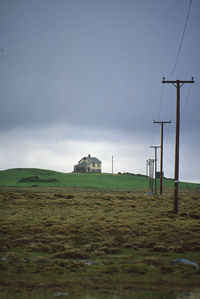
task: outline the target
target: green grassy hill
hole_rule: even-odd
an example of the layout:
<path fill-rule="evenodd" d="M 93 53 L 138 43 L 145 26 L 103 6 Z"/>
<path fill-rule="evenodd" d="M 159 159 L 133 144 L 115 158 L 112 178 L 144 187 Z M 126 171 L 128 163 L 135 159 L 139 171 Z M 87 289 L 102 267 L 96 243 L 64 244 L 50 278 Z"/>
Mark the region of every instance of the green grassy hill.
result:
<path fill-rule="evenodd" d="M 50 170 L 37 169 L 33 168 L 18 168 L 16 169 L 11 169 L 0 171 L 0 187 L 73 187 L 88 188 L 111 189 L 131 190 L 138 189 L 149 190 L 149 182 L 147 177 L 142 175 L 126 174 L 117 175 L 107 174 L 72 173 L 63 173 Z M 179 184 L 181 188 L 190 189 L 199 189 L 199 184 L 183 183 L 183 182 Z M 164 187 L 173 187 L 173 180 L 164 179 Z"/>

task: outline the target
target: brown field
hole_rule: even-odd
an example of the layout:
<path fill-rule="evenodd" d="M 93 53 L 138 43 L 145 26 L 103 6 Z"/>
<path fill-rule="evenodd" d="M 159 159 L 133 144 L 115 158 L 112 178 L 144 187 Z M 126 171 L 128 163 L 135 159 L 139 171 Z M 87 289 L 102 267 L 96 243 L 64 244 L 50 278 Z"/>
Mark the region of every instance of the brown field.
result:
<path fill-rule="evenodd" d="M 143 291 L 156 291 L 169 290 L 175 292 L 183 290 L 194 290 L 199 287 L 200 271 L 195 266 L 181 263 L 171 266 L 170 261 L 181 257 L 200 265 L 200 195 L 198 191 L 180 193 L 179 211 L 178 215 L 173 214 L 173 195 L 169 193 L 161 197 L 141 193 L 124 191 L 118 192 L 64 189 L 60 190 L 45 190 L 45 192 L 28 190 L 24 192 L 4 190 L 0 193 L 0 222 L 1 228 L 0 235 L 1 239 L 0 248 L 0 297 L 25 292 L 40 292 L 48 295 L 57 292 L 64 292 L 74 295 L 88 294 L 93 295 L 106 294 L 124 296 Z"/>

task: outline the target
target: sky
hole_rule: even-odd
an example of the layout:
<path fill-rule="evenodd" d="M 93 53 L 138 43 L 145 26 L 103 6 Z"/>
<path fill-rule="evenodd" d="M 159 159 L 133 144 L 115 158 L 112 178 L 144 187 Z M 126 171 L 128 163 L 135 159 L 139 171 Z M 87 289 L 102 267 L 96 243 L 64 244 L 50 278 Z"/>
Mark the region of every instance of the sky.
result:
<path fill-rule="evenodd" d="M 182 36 L 190 1 L 186 0 L 34 0 L 0 0 L 0 169 L 31 167 L 50 169 L 70 173 L 81 158 L 90 154 L 102 160 L 102 172 L 112 172 L 112 155 L 114 160 L 114 172 L 128 172 L 146 174 L 146 160 L 154 157 L 154 151 L 150 146 L 160 145 L 160 125 L 152 123 L 155 121 L 173 121 L 164 126 L 164 172 L 166 177 L 174 178 L 175 133 L 176 111 L 176 88 L 171 84 L 162 84 L 163 76 L 168 80 L 190 80 L 194 76 L 195 84 L 185 84 L 181 88 L 180 161 L 179 179 L 184 181 L 200 183 L 200 114 L 200 83 L 199 79 L 200 49 L 199 29 L 200 25 L 200 0 L 192 0 L 187 26 L 175 70 L 171 73 L 175 63 Z M 158 169 L 160 155 L 158 150 Z"/>

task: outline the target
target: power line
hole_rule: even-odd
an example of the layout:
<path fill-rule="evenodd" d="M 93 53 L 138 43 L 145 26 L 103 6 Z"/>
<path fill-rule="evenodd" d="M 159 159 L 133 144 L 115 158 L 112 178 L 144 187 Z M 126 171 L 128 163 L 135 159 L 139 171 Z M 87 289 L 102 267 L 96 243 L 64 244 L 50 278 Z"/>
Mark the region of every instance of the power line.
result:
<path fill-rule="evenodd" d="M 184 28 L 182 35 L 182 36 L 179 47 L 177 55 L 173 68 L 169 77 L 171 78 L 173 74 L 177 64 L 181 50 L 184 37 L 185 34 L 188 21 L 190 10 L 192 2 L 192 0 L 190 0 L 190 1 L 187 14 L 185 23 Z"/>
<path fill-rule="evenodd" d="M 162 83 L 161 95 L 160 99 L 160 103 L 158 113 L 157 119 L 160 119 L 160 116 L 163 104 L 164 92 L 164 86 Z M 154 145 L 155 133 L 155 125 L 153 128 L 153 135 L 152 142 Z"/>
<path fill-rule="evenodd" d="M 161 96 L 159 108 L 157 120 L 158 118 L 159 120 L 160 116 L 163 103 L 164 93 L 164 85 L 162 84 Z"/>
<path fill-rule="evenodd" d="M 185 109 L 187 105 L 188 101 L 190 97 L 191 91 L 191 86 L 190 84 L 188 90 L 185 101 L 184 102 L 182 110 L 182 114 L 184 114 Z"/>
<path fill-rule="evenodd" d="M 168 140 L 170 135 L 171 138 L 172 132 L 172 126 L 167 126 L 167 130 L 166 134 L 165 143 L 164 142 L 165 146 L 169 144 Z M 173 124 L 174 122 L 174 118 L 172 122 Z"/>
<path fill-rule="evenodd" d="M 166 132 L 166 137 L 164 141 L 164 147 L 167 147 L 167 151 L 165 151 L 166 159 L 167 160 L 169 161 L 169 158 L 171 162 L 173 159 L 173 149 L 172 151 L 173 137 L 172 131 L 173 129 L 173 125 L 171 126 L 167 126 L 166 129 L 167 129 Z M 172 122 L 173 123 L 175 123 L 174 118 Z M 173 175 L 170 174 L 171 178 Z"/>

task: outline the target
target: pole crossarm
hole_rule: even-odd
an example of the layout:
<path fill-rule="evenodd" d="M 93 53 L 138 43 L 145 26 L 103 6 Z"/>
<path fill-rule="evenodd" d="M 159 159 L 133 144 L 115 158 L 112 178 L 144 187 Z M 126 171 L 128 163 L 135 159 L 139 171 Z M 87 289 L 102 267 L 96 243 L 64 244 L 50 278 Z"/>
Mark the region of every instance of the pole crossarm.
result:
<path fill-rule="evenodd" d="M 154 119 L 154 124 L 158 123 L 159 124 L 164 124 L 171 123 L 171 119 L 170 121 L 155 121 Z"/>
<path fill-rule="evenodd" d="M 163 79 L 162 83 L 172 83 L 176 88 L 177 86 L 173 84 L 177 84 L 175 83 L 183 84 L 181 85 L 180 86 L 180 87 L 185 84 L 186 83 L 195 83 L 194 79 L 193 78 L 192 76 L 191 80 L 185 80 L 187 81 L 179 80 L 173 80 L 171 81 L 167 80 L 166 82 L 165 77 L 163 77 Z"/>
<path fill-rule="evenodd" d="M 160 146 L 150 146 L 150 148 L 160 148 Z"/>

